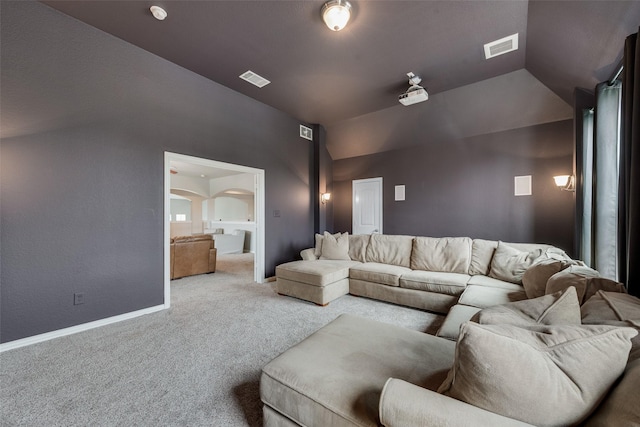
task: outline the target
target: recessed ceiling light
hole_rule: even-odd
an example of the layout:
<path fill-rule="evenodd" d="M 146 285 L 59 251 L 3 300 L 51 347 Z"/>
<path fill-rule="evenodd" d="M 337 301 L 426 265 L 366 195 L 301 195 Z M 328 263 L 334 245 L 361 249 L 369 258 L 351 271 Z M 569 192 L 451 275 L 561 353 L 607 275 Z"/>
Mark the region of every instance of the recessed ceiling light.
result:
<path fill-rule="evenodd" d="M 239 76 L 242 79 L 260 88 L 264 87 L 265 86 L 270 83 L 270 81 L 259 75 L 249 70 Z"/>
<path fill-rule="evenodd" d="M 150 7 L 150 10 L 153 15 L 156 19 L 161 21 L 165 19 L 167 16 L 167 12 L 162 8 L 156 5 Z"/>
<path fill-rule="evenodd" d="M 201 174 L 200 176 L 201 178 L 205 178 L 207 176 L 205 174 Z"/>

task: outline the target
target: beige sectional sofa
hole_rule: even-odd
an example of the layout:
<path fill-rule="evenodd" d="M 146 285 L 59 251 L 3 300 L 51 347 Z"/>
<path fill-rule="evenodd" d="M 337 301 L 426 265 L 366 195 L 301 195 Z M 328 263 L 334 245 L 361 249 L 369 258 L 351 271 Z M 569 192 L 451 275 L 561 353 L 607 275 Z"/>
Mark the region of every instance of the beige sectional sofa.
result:
<path fill-rule="evenodd" d="M 436 336 L 354 316 L 342 315 L 263 367 L 260 386 L 265 426 L 408 426 L 550 426 L 583 425 L 589 427 L 640 426 L 640 407 L 637 403 L 637 388 L 640 381 L 640 299 L 626 294 L 621 284 L 603 279 L 594 272 L 569 259 L 561 250 L 548 245 L 516 244 L 464 238 L 429 238 L 398 236 L 349 236 L 347 254 L 344 235 L 333 238 L 326 252 L 321 247 L 303 251 L 304 260 L 285 264 L 277 268 L 277 291 L 322 305 L 350 293 L 449 314 Z"/>
<path fill-rule="evenodd" d="M 473 320 L 462 323 L 458 342 L 359 317 L 343 315 L 279 356 L 263 368 L 260 384 L 265 426 L 372 426 L 401 427 L 424 426 L 440 427 L 471 426 L 543 426 L 632 427 L 640 424 L 640 408 L 637 404 L 637 388 L 640 381 L 640 341 L 636 335 L 640 325 L 640 300 L 625 294 L 599 292 L 580 308 L 574 287 L 538 298 L 483 309 Z"/>
<path fill-rule="evenodd" d="M 303 260 L 286 263 L 276 267 L 277 291 L 282 294 L 324 305 L 347 293 L 446 314 L 462 297 L 468 300 L 490 300 L 499 303 L 524 299 L 526 295 L 521 284 L 517 283 L 518 272 L 508 271 L 516 268 L 508 255 L 516 251 L 515 257 L 535 251 L 538 257 L 542 256 L 569 259 L 563 251 L 550 245 L 538 244 L 508 243 L 463 237 L 451 237 L 439 238 L 375 234 L 352 236 L 343 234 L 339 237 L 348 239 L 347 252 L 343 252 L 342 257 L 334 251 L 330 253 L 329 259 L 323 255 L 323 241 L 337 237 L 324 235 L 320 238 L 316 236 L 316 248 L 301 251 Z M 534 259 L 520 259 L 521 264 L 529 266 Z M 513 279 L 516 283 L 510 282 L 504 279 Z"/>

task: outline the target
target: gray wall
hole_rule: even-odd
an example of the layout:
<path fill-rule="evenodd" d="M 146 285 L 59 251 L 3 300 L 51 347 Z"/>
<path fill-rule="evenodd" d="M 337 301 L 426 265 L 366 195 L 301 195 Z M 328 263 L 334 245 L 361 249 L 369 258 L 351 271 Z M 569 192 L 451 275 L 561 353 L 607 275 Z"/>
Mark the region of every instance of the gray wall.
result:
<path fill-rule="evenodd" d="M 533 242 L 554 244 L 573 254 L 574 212 L 574 193 L 559 190 L 554 184 L 551 176 L 572 173 L 573 121 L 569 120 L 458 140 L 335 161 L 333 165 L 335 202 L 334 207 L 334 227 L 336 231 L 351 231 L 351 180 L 383 176 L 384 233 L 430 236 L 465 236 L 515 242 Z M 514 175 L 532 175 L 533 196 L 514 196 Z M 394 185 L 406 185 L 406 201 L 394 201 Z"/>
<path fill-rule="evenodd" d="M 1 104 L 2 116 L 0 234 L 2 242 L 1 255 L 0 342 L 5 342 L 148 307 L 163 304 L 163 152 L 168 151 L 264 169 L 266 178 L 266 275 L 273 275 L 276 264 L 296 258 L 298 251 L 313 244 L 309 158 L 312 144 L 298 136 L 299 121 L 36 2 L 1 2 Z M 86 304 L 73 306 L 73 292 L 84 292 Z"/>

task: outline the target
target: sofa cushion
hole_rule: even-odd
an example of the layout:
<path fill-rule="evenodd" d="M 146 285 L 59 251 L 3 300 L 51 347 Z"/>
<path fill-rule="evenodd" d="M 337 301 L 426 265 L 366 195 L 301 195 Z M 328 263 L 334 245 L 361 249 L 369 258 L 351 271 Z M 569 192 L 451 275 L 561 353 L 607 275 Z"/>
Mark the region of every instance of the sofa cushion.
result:
<path fill-rule="evenodd" d="M 521 284 L 524 273 L 535 261 L 542 257 L 544 253 L 544 249 L 536 249 L 530 252 L 524 252 L 507 245 L 503 242 L 499 242 L 494 254 L 491 264 L 489 276 L 501 280 L 518 284 Z"/>
<path fill-rule="evenodd" d="M 409 268 L 398 266 L 378 263 L 368 262 L 369 263 L 359 264 L 351 268 L 349 275 L 350 278 L 392 286 L 399 286 L 400 277 L 404 274 L 412 272 Z"/>
<path fill-rule="evenodd" d="M 505 324 L 526 326 L 538 324 L 547 325 L 570 324 L 581 325 L 580 309 L 575 288 L 571 287 L 566 290 L 536 298 L 509 303 L 486 308 L 477 313 L 471 320 L 481 324 Z"/>
<path fill-rule="evenodd" d="M 634 296 L 623 293 L 599 291 L 581 306 L 582 324 L 603 324 L 617 326 L 624 326 L 633 327 L 640 332 L 640 299 Z M 632 349 L 629 356 L 629 360 L 634 360 L 640 357 L 640 334 L 632 340 Z"/>
<path fill-rule="evenodd" d="M 430 335 L 397 326 L 349 315 L 342 315 L 273 360 L 263 368 L 260 383 L 260 393 L 263 402 L 301 425 L 310 426 L 379 426 L 378 407 L 380 395 L 388 377 L 398 378 L 434 391 L 445 378 L 453 359 L 455 343 Z"/>
<path fill-rule="evenodd" d="M 469 306 L 460 304 L 455 304 L 448 313 L 444 321 L 438 330 L 436 336 L 456 341 L 460 331 L 460 326 L 471 319 L 482 309 L 478 307 Z"/>
<path fill-rule="evenodd" d="M 462 326 L 457 344 L 454 364 L 447 378 L 438 391 L 452 397 L 493 412 L 539 426 L 575 425 L 584 420 L 606 394 L 611 386 L 624 370 L 630 346 L 630 340 L 637 332 L 630 328 L 618 328 L 607 326 L 531 326 L 526 329 L 511 325 L 482 325 L 467 321 Z"/>
<path fill-rule="evenodd" d="M 571 286 L 576 287 L 579 302 L 582 304 L 592 297 L 597 291 L 602 290 L 612 292 L 627 292 L 622 284 L 612 280 L 601 277 L 597 271 L 585 266 L 573 265 L 549 277 L 547 283 L 545 293 L 553 293 Z"/>
<path fill-rule="evenodd" d="M 526 299 L 526 295 L 521 287 L 515 290 L 514 289 L 491 287 L 475 285 L 467 285 L 466 289 L 460 297 L 458 303 L 463 305 L 481 308 L 489 307 L 501 304 L 505 304 Z M 472 276 L 476 278 L 480 276 Z"/>
<path fill-rule="evenodd" d="M 283 264 L 276 267 L 276 277 L 304 283 L 316 286 L 324 286 L 349 277 L 349 268 L 360 263 L 353 261 L 325 260 L 317 260 L 315 261 L 295 261 Z"/>
<path fill-rule="evenodd" d="M 326 231 L 323 236 L 320 259 L 323 260 L 352 260 L 349 256 L 349 237 L 348 233 L 343 233 L 336 237 Z"/>
<path fill-rule="evenodd" d="M 622 377 L 603 402 L 599 405 L 597 409 L 587 421 L 584 427 L 637 427 L 640 423 L 640 405 L 638 405 L 638 384 L 640 384 L 640 359 L 636 359 L 628 363 L 628 364 Z"/>
<path fill-rule="evenodd" d="M 409 268 L 410 264 L 413 240 L 413 236 L 371 234 L 369 245 L 367 246 L 366 257 L 367 262 L 371 262 L 401 266 Z"/>
<path fill-rule="evenodd" d="M 550 258 L 537 259 L 538 260 L 525 271 L 522 277 L 522 283 L 528 298 L 536 298 L 545 295 L 546 285 L 549 278 L 559 272 L 570 266 L 569 262 L 562 260 L 558 260 Z"/>
<path fill-rule="evenodd" d="M 494 253 L 498 245 L 497 241 L 486 240 L 482 239 L 474 239 L 472 243 L 472 251 L 469 272 L 470 275 L 488 275 L 489 273 L 491 261 Z"/>
<path fill-rule="evenodd" d="M 414 270 L 423 270 L 437 272 L 446 272 L 466 274 L 468 273 L 471 260 L 471 248 L 472 242 L 470 238 L 466 237 L 445 237 L 441 238 L 425 237 L 416 237 L 413 241 L 413 246 L 411 256 L 411 268 Z"/>
<path fill-rule="evenodd" d="M 428 291 L 452 295 L 460 295 L 465 289 L 470 276 L 466 274 L 423 271 L 419 270 L 416 270 L 404 273 L 400 279 L 399 286 L 404 288 Z"/>
<path fill-rule="evenodd" d="M 370 235 L 366 234 L 361 235 L 349 235 L 349 256 L 352 260 L 362 262 L 366 262 L 366 250 L 370 239 Z"/>
<path fill-rule="evenodd" d="M 467 285 L 474 285 L 495 288 L 505 289 L 515 291 L 522 291 L 524 294 L 524 289 L 521 285 L 496 279 L 491 277 L 479 275 L 473 275 L 468 281 Z"/>

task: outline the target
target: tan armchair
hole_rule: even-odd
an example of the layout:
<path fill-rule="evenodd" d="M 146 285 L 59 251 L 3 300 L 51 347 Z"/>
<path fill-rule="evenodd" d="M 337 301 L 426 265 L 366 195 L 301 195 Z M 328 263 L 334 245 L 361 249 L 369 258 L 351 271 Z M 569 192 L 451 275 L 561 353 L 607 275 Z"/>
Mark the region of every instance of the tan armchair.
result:
<path fill-rule="evenodd" d="M 211 235 L 206 235 L 183 236 L 178 236 L 171 239 L 170 246 L 170 271 L 171 279 L 175 279 L 188 276 L 215 272 L 216 264 L 216 251 L 214 241 Z"/>

